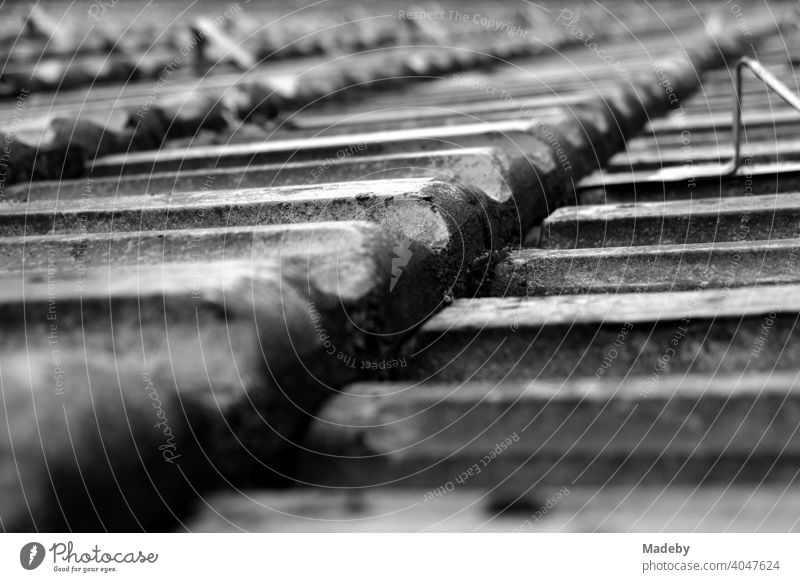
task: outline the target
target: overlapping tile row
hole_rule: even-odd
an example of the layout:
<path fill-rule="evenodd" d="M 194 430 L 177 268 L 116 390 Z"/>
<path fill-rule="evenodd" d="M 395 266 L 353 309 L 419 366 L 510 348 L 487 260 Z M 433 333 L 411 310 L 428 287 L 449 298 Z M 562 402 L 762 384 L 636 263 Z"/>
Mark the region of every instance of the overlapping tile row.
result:
<path fill-rule="evenodd" d="M 59 200 L 4 206 L 3 254 L 4 323 L 3 382 L 17 397 L 6 402 L 8 418 L 14 419 L 3 444 L 5 462 L 21 467 L 18 484 L 12 478 L 2 511 L 5 528 L 158 529 L 211 486 L 279 482 L 286 446 L 300 435 L 318 406 L 347 381 L 365 375 L 363 363 L 389 359 L 395 346 L 441 306 L 449 289 L 482 246 L 483 219 L 473 193 L 434 180 L 420 179 L 201 193 L 177 194 L 159 203 L 157 196 L 107 197 L 59 206 Z M 135 501 L 147 491 L 159 490 L 161 479 L 167 479 L 161 503 L 145 506 Z M 129 475 L 124 487 L 107 498 L 100 495 L 120 473 Z M 18 476 L 13 465 L 4 466 L 3 475 Z M 96 455 L 104 443 L 111 450 L 104 458 Z M 47 425 L 40 438 L 33 438 L 41 422 Z M 48 469 L 64 479 L 48 481 Z M 73 446 L 76 455 L 59 454 Z M 159 478 L 149 487 L 150 472 Z"/>
<path fill-rule="evenodd" d="M 106 2 L 51 2 L 46 5 L 12 5 L 5 9 L 0 44 L 8 53 L 8 64 L 22 64 L 44 58 L 44 66 L 37 70 L 3 71 L 10 93 L 17 78 L 49 88 L 80 86 L 89 78 L 97 83 L 124 81 L 123 72 L 147 79 L 174 58 L 173 53 L 186 45 L 202 48 L 196 58 L 175 63 L 183 67 L 188 65 L 239 68 L 264 60 L 348 54 L 388 45 L 452 45 L 500 35 L 521 36 L 551 45 L 559 42 L 564 33 L 547 25 L 552 7 L 527 5 L 493 5 L 489 15 L 481 4 L 472 2 L 423 4 L 403 8 L 387 1 L 364 6 L 316 4 L 288 13 L 279 8 L 263 4 L 244 2 L 219 3 L 197 2 L 189 6 L 149 6 L 143 3 Z M 642 29 L 651 11 L 638 6 L 619 13 L 616 18 L 596 7 L 584 6 L 581 13 L 603 28 L 619 27 L 619 17 Z M 688 10 L 668 17 L 674 27 L 685 27 L 693 16 Z"/>
<path fill-rule="evenodd" d="M 373 101 L 376 113 L 362 114 L 360 107 L 330 109 L 325 104 L 294 115 L 264 143 L 206 146 L 102 157 L 90 166 L 92 179 L 136 175 L 159 176 L 166 171 L 192 171 L 197 179 L 200 171 L 231 167 L 228 177 L 246 173 L 243 168 L 268 169 L 281 180 L 293 180 L 293 173 L 316 160 L 325 160 L 313 180 L 340 179 L 406 167 L 409 173 L 433 173 L 470 186 L 480 186 L 496 208 L 496 229 L 501 243 L 522 238 L 530 226 L 575 196 L 569 184 L 599 165 L 622 144 L 623 140 L 652 116 L 668 110 L 672 94 L 689 94 L 697 84 L 687 72 L 698 66 L 710 66 L 742 51 L 741 38 L 732 35 L 710 41 L 706 35 L 688 34 L 684 40 L 695 60 L 689 60 L 667 35 L 656 38 L 636 52 L 632 40 L 609 46 L 608 52 L 616 65 L 625 66 L 626 77 L 608 78 L 610 67 L 584 48 L 576 48 L 561 56 L 519 61 L 491 73 L 457 76 L 435 81 L 393 98 L 379 98 Z M 577 73 L 603 81 L 603 86 L 589 90 L 576 87 L 569 75 L 556 69 L 565 57 Z M 470 153 L 473 148 L 494 148 L 496 173 Z M 646 52 L 659 52 L 664 59 L 655 70 Z M 11 195 L 23 199 L 28 195 L 24 187 Z M 671 93 L 659 86 L 668 83 Z"/>
<path fill-rule="evenodd" d="M 766 165 L 779 159 L 760 159 L 730 178 L 720 178 L 719 155 L 712 164 L 694 166 L 699 175 L 691 180 L 667 152 L 662 169 L 651 167 L 665 149 L 680 154 L 685 130 L 705 144 L 730 125 L 731 80 L 723 68 L 700 81 L 689 66 L 664 79 L 656 66 L 657 90 L 668 93 L 673 113 L 653 122 L 602 170 L 578 183 L 572 203 L 592 201 L 594 205 L 549 207 L 550 215 L 525 236 L 526 247 L 500 253 L 477 298 L 459 299 L 427 323 L 407 346 L 410 366 L 386 375 L 392 382 L 357 384 L 325 406 L 295 469 L 299 480 L 329 487 L 406 487 L 429 492 L 423 503 L 475 486 L 513 505 L 564 487 L 651 486 L 774 482 L 781 487 L 796 480 L 796 332 L 800 308 L 794 301 L 798 288 L 797 217 L 793 214 L 792 166 L 783 175 Z M 768 125 L 764 100 L 764 115 L 750 119 L 760 133 L 748 134 L 748 147 L 760 140 L 764 152 L 791 131 L 783 124 Z M 755 56 L 768 66 L 778 59 L 776 31 L 752 46 Z M 690 115 L 711 93 L 710 106 L 719 110 L 719 126 Z M 693 52 L 703 71 L 724 65 L 715 50 Z M 731 35 L 726 60 L 732 67 L 738 54 Z M 631 165 L 635 180 L 616 174 L 620 165 Z M 741 55 L 750 42 L 737 46 Z"/>
<path fill-rule="evenodd" d="M 495 66 L 509 59 L 580 44 L 572 14 L 526 5 L 495 9 L 491 19 L 483 15 L 480 5 L 418 7 L 408 11 L 378 4 L 353 15 L 322 6 L 322 21 L 299 12 L 279 20 L 248 17 L 248 10 L 261 10 L 235 3 L 225 9 L 202 2 L 169 21 L 152 22 L 152 16 L 130 15 L 134 31 L 140 18 L 160 42 L 145 52 L 125 48 L 124 34 L 108 57 L 89 54 L 87 63 L 64 56 L 8 64 L 3 73 L 8 100 L 0 115 L 0 128 L 20 144 L 6 165 L 21 168 L 10 174 L 10 181 L 71 178 L 81 174 L 73 165 L 51 164 L 34 166 L 29 151 L 70 148 L 87 162 L 110 153 L 160 148 L 171 145 L 265 140 L 272 135 L 268 121 L 321 101 L 334 104 L 357 99 L 382 88 L 393 91 L 413 81 Z M 627 30 L 666 32 L 670 25 L 683 29 L 694 16 L 689 10 L 677 11 L 672 21 L 656 23 L 647 17 L 648 9 L 625 9 L 623 21 L 596 7 L 583 6 L 581 27 L 591 27 L 596 38 L 610 41 L 629 34 Z M 21 16 L 35 38 L 95 38 L 106 18 L 95 24 L 85 18 L 79 7 L 71 7 L 58 20 L 72 23 L 56 26 L 41 9 Z M 98 9 L 103 17 L 123 7 L 95 1 L 86 10 Z M 87 20 L 92 27 L 82 36 L 69 28 L 83 29 Z M 65 40 L 46 44 L 53 47 L 70 43 Z M 30 62 L 38 62 L 34 71 L 27 70 Z M 283 36 L 297 34 L 297 43 Z M 322 26 L 329 19 L 339 24 Z M 320 28 L 307 31 L 312 22 Z M 49 86 L 55 93 L 40 92 Z M 277 61 L 279 54 L 292 57 Z M 189 21 L 185 31 L 179 23 Z"/>
<path fill-rule="evenodd" d="M 57 2 L 34 6 L 12 6 L 5 10 L 7 30 L 0 41 L 8 51 L 8 65 L 3 73 L 6 94 L 12 94 L 16 88 L 25 87 L 35 91 L 76 88 L 91 84 L 117 83 L 137 79 L 156 79 L 165 66 L 171 65 L 185 76 L 200 76 L 210 71 L 229 72 L 248 69 L 263 61 L 345 54 L 386 46 L 429 43 L 445 45 L 457 41 L 466 34 L 463 26 L 447 26 L 449 19 L 429 30 L 417 20 L 385 17 L 393 12 L 387 4 L 380 10 L 358 7 L 341 10 L 328 5 L 309 6 L 289 14 L 268 5 L 245 2 L 218 3 L 198 2 L 188 6 L 149 6 L 144 3 L 87 2 L 70 4 Z M 529 26 L 540 25 L 541 16 L 534 10 L 517 13 L 512 11 L 506 16 Z M 471 31 L 488 37 L 492 31 L 485 28 Z M 25 66 L 32 62 L 40 61 L 32 71 Z"/>
<path fill-rule="evenodd" d="M 760 81 L 744 70 L 742 104 L 744 126 L 742 137 L 743 168 L 734 175 L 720 176 L 719 163 L 728 161 L 733 155 L 732 129 L 734 88 L 733 69 L 723 71 L 704 79 L 702 91 L 680 104 L 680 108 L 667 117 L 650 123 L 643 134 L 627 143 L 627 150 L 612 158 L 608 167 L 585 179 L 580 188 L 579 199 L 582 204 L 596 204 L 610 202 L 642 202 L 709 197 L 709 192 L 726 197 L 791 191 L 796 170 L 796 144 L 798 133 L 798 114 Z M 797 50 L 796 39 L 777 36 L 762 43 L 754 50 L 759 62 L 791 88 L 796 88 L 797 82 L 792 66 L 792 54 Z"/>
<path fill-rule="evenodd" d="M 536 246 L 513 251 L 499 261 L 483 298 L 458 301 L 424 326 L 409 348 L 414 364 L 396 376 L 397 383 L 359 385 L 329 404 L 309 439 L 319 448 L 298 464 L 298 474 L 334 487 L 391 484 L 435 488 L 459 482 L 500 491 L 513 501 L 553 487 L 634 483 L 791 482 L 796 478 L 796 329 L 800 310 L 794 303 L 798 281 L 797 217 L 793 213 L 791 185 L 769 193 L 783 179 L 777 167 L 720 179 L 718 161 L 706 178 L 668 178 L 679 174 L 665 155 L 665 171 L 653 171 L 645 157 L 656 159 L 660 150 L 641 147 L 642 154 L 625 158 L 637 174 L 626 182 L 614 175 L 616 162 L 583 182 L 577 191 L 580 201 L 607 193 L 615 203 L 561 208 L 552 213 L 526 241 Z M 662 138 L 664 128 L 711 140 L 713 128 L 705 118 L 685 127 L 675 113 L 673 126 L 661 121 L 649 123 L 651 145 Z M 757 139 L 775 148 L 775 135 L 758 134 Z M 503 445 L 511 434 L 526 445 Z M 655 201 L 661 188 L 668 189 L 667 201 Z M 709 90 L 709 82 L 703 82 L 697 101 Z M 638 201 L 639 187 L 651 196 Z M 671 141 L 676 152 L 682 146 L 680 139 Z M 747 196 L 728 197 L 738 188 Z M 769 42 L 762 62 L 769 62 Z M 612 188 L 599 189 L 607 179 Z"/>
<path fill-rule="evenodd" d="M 392 485 L 436 489 L 457 477 L 475 487 L 498 488 L 513 499 L 557 487 L 684 483 L 755 481 L 766 479 L 787 483 L 796 477 L 796 351 L 788 347 L 797 341 L 798 308 L 793 302 L 797 285 L 758 289 L 635 293 L 459 300 L 435 317 L 415 337 L 408 368 L 401 370 L 403 382 L 352 387 L 347 395 L 331 401 L 310 436 L 311 450 L 298 461 L 297 472 L 303 481 L 339 487 Z M 477 463 L 476 474 L 462 475 Z"/>
<path fill-rule="evenodd" d="M 707 74 L 701 91 L 669 116 L 649 123 L 642 135 L 630 141 L 626 152 L 615 155 L 607 166 L 579 183 L 576 206 L 562 208 L 549 215 L 534 238 L 537 247 L 512 253 L 498 271 L 496 286 L 517 295 L 533 291 L 551 294 L 560 292 L 555 280 L 563 282 L 563 288 L 594 292 L 746 286 L 797 282 L 797 251 L 793 248 L 800 224 L 794 210 L 796 165 L 790 156 L 800 114 L 791 110 L 761 82 L 744 72 L 743 97 L 742 165 L 735 174 L 727 174 L 723 166 L 733 157 L 732 128 L 733 75 L 726 69 Z M 794 82 L 788 64 L 792 48 L 776 37 L 769 38 L 754 49 L 759 61 L 791 86 Z"/>

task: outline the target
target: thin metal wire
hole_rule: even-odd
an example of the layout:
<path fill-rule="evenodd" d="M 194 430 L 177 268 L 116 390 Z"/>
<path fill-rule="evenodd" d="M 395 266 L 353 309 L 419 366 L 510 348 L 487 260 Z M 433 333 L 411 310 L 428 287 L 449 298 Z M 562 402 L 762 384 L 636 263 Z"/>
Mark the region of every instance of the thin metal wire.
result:
<path fill-rule="evenodd" d="M 735 73 L 735 83 L 736 91 L 734 97 L 733 128 L 734 158 L 721 169 L 721 176 L 728 176 L 736 173 L 741 165 L 741 136 L 743 123 L 742 118 L 742 71 L 745 67 L 751 70 L 755 76 L 781 97 L 784 101 L 800 113 L 800 98 L 757 61 L 748 57 L 743 57 L 737 62 Z"/>

